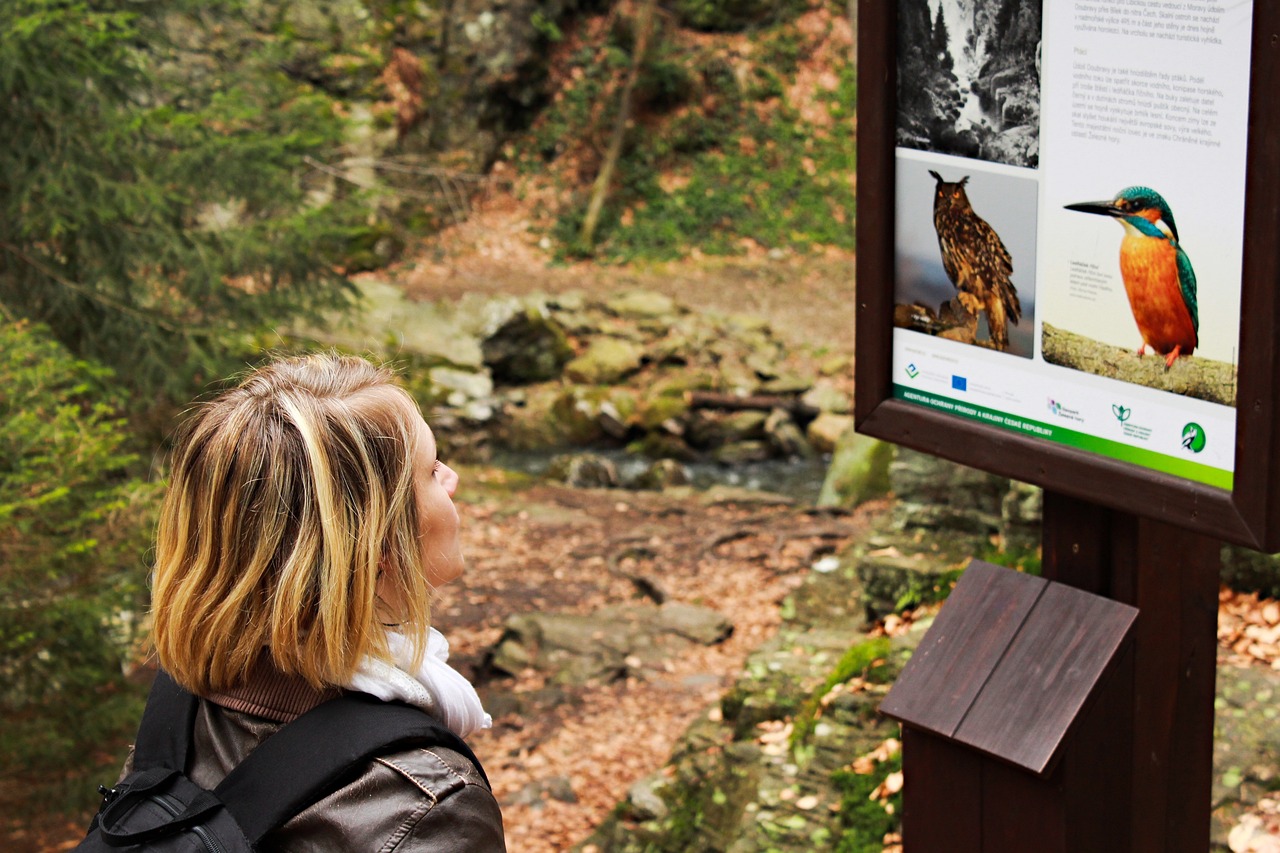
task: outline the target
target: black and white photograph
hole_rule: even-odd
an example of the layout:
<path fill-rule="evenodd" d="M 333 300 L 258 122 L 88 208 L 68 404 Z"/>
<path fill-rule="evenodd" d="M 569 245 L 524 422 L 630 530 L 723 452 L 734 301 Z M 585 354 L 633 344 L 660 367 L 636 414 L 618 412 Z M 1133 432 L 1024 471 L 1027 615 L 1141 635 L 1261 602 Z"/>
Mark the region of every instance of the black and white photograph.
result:
<path fill-rule="evenodd" d="M 898 11 L 897 142 L 898 146 L 1021 167 L 1037 168 L 1039 163 L 1042 0 L 899 0 Z"/>

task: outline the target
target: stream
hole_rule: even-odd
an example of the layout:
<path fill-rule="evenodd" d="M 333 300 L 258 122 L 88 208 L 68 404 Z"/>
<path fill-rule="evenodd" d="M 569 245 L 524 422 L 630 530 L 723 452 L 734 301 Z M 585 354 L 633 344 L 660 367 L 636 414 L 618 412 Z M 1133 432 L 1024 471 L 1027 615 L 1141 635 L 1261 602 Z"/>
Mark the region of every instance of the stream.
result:
<path fill-rule="evenodd" d="M 778 459 L 728 466 L 712 461 L 685 463 L 695 488 L 706 489 L 716 485 L 724 485 L 785 495 L 802 503 L 816 504 L 830 461 L 829 454 L 808 459 Z M 578 450 L 509 451 L 495 449 L 490 464 L 501 468 L 539 476 L 545 473 L 552 459 L 567 452 L 585 452 Z M 625 483 L 637 476 L 651 464 L 653 460 L 630 454 L 620 448 L 589 450 L 593 454 L 609 459 L 617 468 L 620 479 Z"/>

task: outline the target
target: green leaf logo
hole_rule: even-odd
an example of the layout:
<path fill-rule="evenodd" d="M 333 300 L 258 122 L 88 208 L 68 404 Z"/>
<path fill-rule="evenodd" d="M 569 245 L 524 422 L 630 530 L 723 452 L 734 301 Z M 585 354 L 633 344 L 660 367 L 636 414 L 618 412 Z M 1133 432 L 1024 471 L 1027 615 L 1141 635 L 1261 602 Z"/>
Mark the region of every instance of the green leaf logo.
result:
<path fill-rule="evenodd" d="M 1119 404 L 1112 404 L 1112 411 L 1116 418 L 1122 423 L 1127 421 L 1130 417 L 1132 413 L 1132 408 L 1127 408 Z"/>
<path fill-rule="evenodd" d="M 1184 426 L 1181 434 L 1182 436 L 1181 444 L 1183 448 L 1197 454 L 1202 451 L 1206 443 L 1206 437 L 1203 429 L 1198 423 L 1190 422 Z"/>

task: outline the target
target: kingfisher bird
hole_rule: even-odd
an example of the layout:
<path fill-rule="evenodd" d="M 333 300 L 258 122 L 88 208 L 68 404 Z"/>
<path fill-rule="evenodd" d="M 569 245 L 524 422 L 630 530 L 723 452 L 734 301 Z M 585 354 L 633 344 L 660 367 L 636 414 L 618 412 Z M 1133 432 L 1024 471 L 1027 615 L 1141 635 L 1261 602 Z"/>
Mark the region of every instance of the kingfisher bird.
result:
<path fill-rule="evenodd" d="M 1163 197 L 1152 188 L 1132 185 L 1122 190 L 1111 200 L 1068 204 L 1065 209 L 1113 217 L 1124 228 L 1125 234 L 1120 247 L 1120 270 L 1128 300 L 1143 341 L 1135 354 L 1141 358 L 1148 347 L 1164 357 L 1167 370 L 1180 356 L 1191 356 L 1198 344 L 1198 311 L 1196 279 L 1190 260 L 1181 247 L 1172 211 Z"/>
<path fill-rule="evenodd" d="M 956 300 L 968 315 L 971 329 L 975 328 L 978 312 L 985 312 L 992 344 L 999 350 L 1007 350 L 1009 342 L 1007 323 L 1017 324 L 1021 316 L 1020 302 L 1010 277 L 1013 271 L 1012 258 L 996 231 L 973 210 L 965 188 L 970 176 L 966 176 L 955 182 L 947 182 L 935 171 L 929 170 L 936 182 L 934 205 L 934 222 L 945 272 L 957 291 Z M 940 313 L 945 316 L 951 315 L 945 302 Z"/>

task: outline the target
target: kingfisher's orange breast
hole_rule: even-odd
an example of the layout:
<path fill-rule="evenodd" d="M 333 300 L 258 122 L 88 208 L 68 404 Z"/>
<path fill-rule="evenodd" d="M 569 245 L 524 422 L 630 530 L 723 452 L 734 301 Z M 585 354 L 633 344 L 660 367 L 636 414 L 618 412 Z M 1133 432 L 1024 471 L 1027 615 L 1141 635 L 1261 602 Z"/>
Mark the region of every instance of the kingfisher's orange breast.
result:
<path fill-rule="evenodd" d="M 1182 354 L 1190 355 L 1198 343 L 1196 329 L 1183 298 L 1177 272 L 1176 249 L 1168 241 L 1142 236 L 1126 235 L 1121 245 L 1120 264 L 1123 281 L 1133 315 L 1144 342 L 1160 354 L 1167 354 L 1180 345 Z"/>

